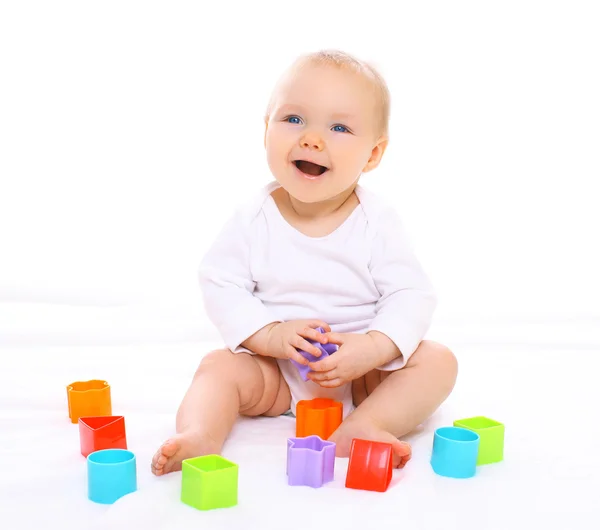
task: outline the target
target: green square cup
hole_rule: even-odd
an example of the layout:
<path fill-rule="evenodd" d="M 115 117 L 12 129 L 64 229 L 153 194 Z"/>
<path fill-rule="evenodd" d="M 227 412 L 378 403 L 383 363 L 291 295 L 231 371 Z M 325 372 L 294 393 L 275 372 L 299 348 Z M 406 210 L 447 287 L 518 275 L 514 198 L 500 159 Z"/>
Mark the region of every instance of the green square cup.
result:
<path fill-rule="evenodd" d="M 504 444 L 504 435 L 505 429 L 503 424 L 483 416 L 478 416 L 454 421 L 454 426 L 464 428 L 476 432 L 480 437 L 477 465 L 482 465 L 499 462 L 503 460 Z"/>
<path fill-rule="evenodd" d="M 236 506 L 238 496 L 238 465 L 217 455 L 208 455 L 199 457 L 183 460 L 182 467 L 181 501 L 186 504 L 199 510 L 207 510 Z"/>

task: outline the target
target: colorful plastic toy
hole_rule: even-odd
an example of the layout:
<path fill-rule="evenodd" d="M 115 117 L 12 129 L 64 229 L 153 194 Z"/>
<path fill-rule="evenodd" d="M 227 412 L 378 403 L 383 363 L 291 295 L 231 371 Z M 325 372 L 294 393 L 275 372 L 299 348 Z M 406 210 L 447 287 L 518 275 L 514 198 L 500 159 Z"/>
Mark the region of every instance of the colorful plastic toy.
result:
<path fill-rule="evenodd" d="M 326 483 L 332 481 L 334 477 L 336 443 L 325 441 L 319 437 L 314 435 L 303 438 L 289 438 L 287 446 L 287 468 L 288 484 L 291 486 L 309 486 L 315 488 L 321 487 Z"/>
<path fill-rule="evenodd" d="M 111 504 L 122 497 L 137 490 L 136 461 L 134 454 L 129 451 L 121 449 L 108 449 L 91 453 L 87 458 L 88 484 L 88 497 L 91 501 L 102 504 Z"/>
<path fill-rule="evenodd" d="M 468 418 L 454 421 L 454 426 L 470 430 L 478 434 L 480 439 L 477 461 L 477 465 L 482 465 L 499 462 L 503 460 L 505 428 L 503 424 L 483 416 Z"/>
<path fill-rule="evenodd" d="M 110 386 L 106 381 L 100 380 L 92 380 L 83 382 L 75 382 L 67 386 L 67 392 L 69 416 L 72 423 L 77 424 L 80 417 L 105 416 L 110 416 L 112 413 Z"/>
<path fill-rule="evenodd" d="M 385 492 L 389 486 L 392 477 L 393 455 L 392 445 L 387 443 L 370 441 L 359 439 L 353 439 L 350 452 L 350 456 L 345 486 L 348 488 L 366 490 L 380 492 Z"/>
<path fill-rule="evenodd" d="M 309 340 L 308 342 L 317 347 L 321 352 L 321 356 L 317 357 L 303 350 L 297 350 L 300 354 L 311 362 L 315 362 L 326 358 L 330 355 L 337 351 L 338 347 L 337 345 L 328 343 L 326 344 L 322 344 L 316 341 Z M 309 366 L 303 365 L 292 359 L 291 362 L 295 365 L 304 381 L 308 381 L 308 374 L 311 370 Z M 319 327 L 315 329 L 324 335 L 325 330 Z"/>
<path fill-rule="evenodd" d="M 182 467 L 181 501 L 186 504 L 199 510 L 208 510 L 236 506 L 238 498 L 238 465 L 217 455 L 210 455 L 183 460 Z"/>
<path fill-rule="evenodd" d="M 343 416 L 343 404 L 327 398 L 316 398 L 311 400 L 302 400 L 297 403 L 296 410 L 296 437 L 301 438 L 313 435 L 319 436 L 322 440 L 327 440 L 342 422 Z"/>
<path fill-rule="evenodd" d="M 469 478 L 474 476 L 476 472 L 476 465 L 480 439 L 478 434 L 472 431 L 458 427 L 443 427 L 436 430 L 434 434 L 433 449 L 430 463 L 435 473 L 442 476 L 454 478 Z"/>
<path fill-rule="evenodd" d="M 79 422 L 80 444 L 81 454 L 86 457 L 93 452 L 106 449 L 127 449 L 125 422 L 123 416 L 102 416 L 100 417 L 80 417 Z"/>

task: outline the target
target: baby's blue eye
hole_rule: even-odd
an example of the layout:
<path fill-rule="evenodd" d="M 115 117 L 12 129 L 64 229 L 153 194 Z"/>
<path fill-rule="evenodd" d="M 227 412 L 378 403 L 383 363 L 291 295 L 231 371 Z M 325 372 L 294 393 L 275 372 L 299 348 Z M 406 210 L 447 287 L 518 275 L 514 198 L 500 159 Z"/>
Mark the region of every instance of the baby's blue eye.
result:
<path fill-rule="evenodd" d="M 349 132 L 347 128 L 345 126 L 341 125 L 335 125 L 332 129 L 333 131 L 338 132 Z"/>
<path fill-rule="evenodd" d="M 299 124 L 301 123 L 301 119 L 297 116 L 288 116 L 290 117 L 286 118 L 286 121 L 293 124 Z"/>

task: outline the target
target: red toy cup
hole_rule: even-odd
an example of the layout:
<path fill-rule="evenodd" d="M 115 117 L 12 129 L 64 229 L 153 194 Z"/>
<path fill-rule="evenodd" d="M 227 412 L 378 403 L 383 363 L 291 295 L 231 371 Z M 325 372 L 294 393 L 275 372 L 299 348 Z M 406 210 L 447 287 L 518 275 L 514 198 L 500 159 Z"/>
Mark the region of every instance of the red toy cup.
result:
<path fill-rule="evenodd" d="M 86 457 L 93 452 L 106 449 L 127 449 L 125 422 L 123 416 L 103 416 L 101 417 L 81 417 L 78 422 L 79 426 L 81 454 Z"/>
<path fill-rule="evenodd" d="M 382 492 L 386 491 L 391 481 L 393 465 L 393 452 L 392 445 L 387 443 L 370 441 L 358 439 L 353 439 L 350 452 L 350 456 L 345 486 L 348 488 Z"/>

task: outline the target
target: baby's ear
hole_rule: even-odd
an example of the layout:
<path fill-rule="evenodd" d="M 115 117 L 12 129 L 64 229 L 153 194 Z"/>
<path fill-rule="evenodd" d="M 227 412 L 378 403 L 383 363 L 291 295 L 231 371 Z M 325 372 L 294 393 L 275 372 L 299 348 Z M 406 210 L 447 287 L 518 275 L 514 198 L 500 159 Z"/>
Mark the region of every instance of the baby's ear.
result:
<path fill-rule="evenodd" d="M 368 161 L 363 170 L 363 174 L 376 168 L 379 164 L 381 160 L 389 142 L 388 137 L 381 137 L 377 142 L 373 148 L 371 155 Z"/>

